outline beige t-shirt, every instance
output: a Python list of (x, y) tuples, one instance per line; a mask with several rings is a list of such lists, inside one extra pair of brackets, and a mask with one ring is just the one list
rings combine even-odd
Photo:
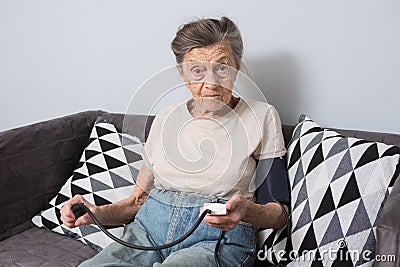
[(214, 196), (227, 200), (236, 194), (240, 194), (249, 200), (253, 200), (255, 188), (254, 183), (256, 160), (279, 157), (286, 153), (279, 116), (274, 106), (258, 101), (240, 99), (235, 108), (222, 117), (215, 119), (195, 119), (187, 109), (187, 102), (168, 107), (159, 112), (152, 124), (147, 141), (143, 150), (143, 156), (145, 164), (153, 173), (155, 177), (154, 184), (155, 188), (176, 191), (191, 192)]

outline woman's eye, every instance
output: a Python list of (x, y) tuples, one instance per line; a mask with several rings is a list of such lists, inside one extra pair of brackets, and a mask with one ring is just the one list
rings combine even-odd
[(227, 66), (223, 65), (222, 64), (219, 68), (220, 71), (226, 71), (227, 70)]
[(221, 77), (226, 77), (228, 74), (228, 66), (224, 65), (220, 65), (219, 67), (218, 65), (217, 71), (217, 75)]
[(204, 70), (201, 68), (195, 68), (191, 70), (192, 74), (192, 78), (196, 80), (197, 80), (201, 79), (204, 74)]

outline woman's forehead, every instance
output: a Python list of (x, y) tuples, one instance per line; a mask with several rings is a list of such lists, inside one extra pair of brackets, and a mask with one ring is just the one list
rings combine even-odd
[(233, 63), (234, 57), (229, 42), (225, 41), (220, 43), (213, 46), (205, 47), (194, 48), (189, 51), (185, 54), (184, 60), (187, 64), (189, 62), (212, 61), (210, 62), (226, 63), (228, 64)]

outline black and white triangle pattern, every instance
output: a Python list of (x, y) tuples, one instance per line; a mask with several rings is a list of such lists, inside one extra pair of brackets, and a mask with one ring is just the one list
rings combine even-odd
[(258, 261), (261, 262), (266, 263), (266, 266), (270, 266), (270, 264), (276, 265), (281, 264), (279, 265), (285, 266), (288, 262), (289, 257), (288, 252), (292, 251), (290, 239), (288, 240), (287, 225), (285, 227), (277, 230), (269, 229), (265, 229), (261, 230), (258, 234)]
[[(346, 138), (334, 131), (321, 128), (317, 123), (302, 115), (299, 123), (294, 130), (287, 152), (288, 175), (291, 189), (292, 229), (290, 249), (293, 249), (291, 255), (298, 255), (297, 259), (287, 265), (291, 266), (372, 266), (375, 249), (375, 227), (380, 210), (398, 175), (400, 148), (377, 142), (372, 142), (355, 138)], [(274, 252), (281, 249), (286, 242), (283, 231), (279, 235), (276, 231), (264, 239), (269, 240), (268, 252), (270, 261), (276, 263), (279, 259)], [(361, 255), (369, 255), (365, 260)]]
[[(87, 147), (85, 149), (77, 166), (72, 175), (62, 187), (55, 197), (49, 203), (50, 207), (34, 217), (31, 222), (40, 227), (45, 227), (55, 232), (68, 235), (87, 244), (96, 250), (99, 251), (113, 241), (103, 234), (96, 225), (81, 226), (76, 228), (70, 229), (64, 226), (60, 219), (60, 210), (64, 203), (75, 195), (78, 194), (82, 195), (91, 203), (99, 206), (112, 203), (128, 197), (132, 193), (137, 175), (143, 162), (142, 159), (142, 151), (143, 143), (136, 137), (126, 134), (117, 132), (115, 126), (106, 122), (103, 118), (99, 117), (96, 121), (91, 132)], [(123, 235), (123, 226), (109, 228), (110, 232), (119, 237)]]

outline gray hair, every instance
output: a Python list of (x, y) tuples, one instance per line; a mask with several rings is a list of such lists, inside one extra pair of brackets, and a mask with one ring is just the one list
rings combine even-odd
[(171, 44), (172, 51), (175, 55), (177, 64), (182, 64), (185, 54), (193, 48), (205, 47), (215, 45), (225, 40), (229, 41), (237, 67), (240, 69), (243, 50), (243, 44), (241, 35), (239, 30), (233, 21), (226, 17), (221, 17), (220, 20), (210, 18), (197, 20), (183, 25), (179, 28)]

